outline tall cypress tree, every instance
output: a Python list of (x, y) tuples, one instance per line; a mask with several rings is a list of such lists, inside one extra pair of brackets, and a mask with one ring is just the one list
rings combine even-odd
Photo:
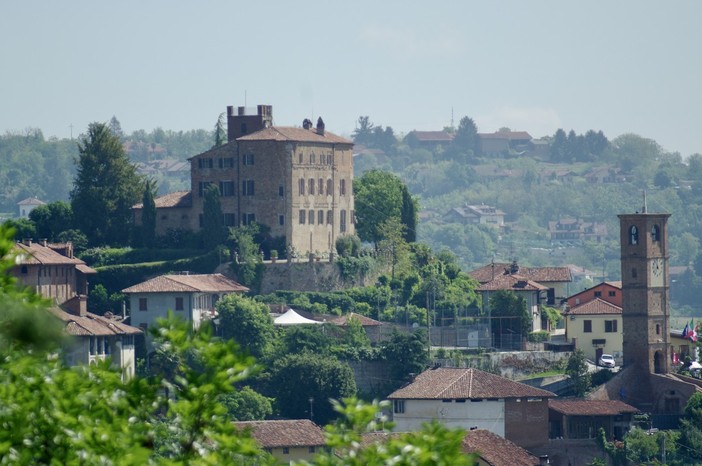
[(205, 191), (203, 210), (203, 230), (204, 246), (209, 249), (213, 248), (225, 241), (225, 233), (222, 210), (221, 208), (219, 187), (214, 184), (209, 184)]
[(404, 233), (404, 238), (406, 242), (411, 243), (416, 242), (416, 230), (418, 218), (418, 208), (417, 201), (410, 193), (406, 185), (402, 184), (402, 202), (400, 216), (401, 223), (405, 226)]
[(154, 246), (156, 237), (156, 218), (157, 214), (155, 202), (155, 194), (157, 189), (155, 180), (151, 179), (146, 180), (143, 197), (142, 220), (142, 240), (144, 246), (150, 248)]

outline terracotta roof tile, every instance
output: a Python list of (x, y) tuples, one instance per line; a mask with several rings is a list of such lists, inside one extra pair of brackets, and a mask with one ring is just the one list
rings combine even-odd
[[(192, 207), (192, 195), (191, 191), (177, 191), (155, 198), (154, 201), (157, 208), (167, 208), (188, 207)], [(143, 209), (143, 203), (138, 203), (133, 206), (134, 209)]]
[(326, 143), (339, 143), (353, 145), (352, 141), (334, 134), (326, 130), (322, 135), (318, 133), (316, 128), (307, 129), (296, 127), (292, 127), (272, 126), (238, 138), (237, 141), (252, 141), (263, 140), (288, 141)]
[(499, 132), (492, 133), (479, 133), (478, 136), (481, 139), (496, 139), (519, 140), (531, 140), (532, 136), (528, 132), (524, 131), (505, 131)]
[[(527, 278), (540, 283), (557, 282), (572, 282), (572, 274), (568, 267), (520, 267), (516, 273)], [(511, 263), (493, 263), (474, 270), (467, 274), (481, 283), (486, 283), (492, 280), (499, 275), (504, 274), (506, 269), (510, 270)]]
[(552, 392), (532, 387), (500, 376), (475, 369), (441, 368), (427, 370), (418, 376), (413, 382), (394, 392), (387, 398), (392, 399), (464, 399), (505, 398), (538, 397), (551, 397), (555, 396)]
[(612, 416), (627, 413), (638, 413), (638, 409), (619, 400), (597, 400), (575, 399), (551, 399), (548, 401), (549, 409), (566, 415), (585, 416)]
[(346, 315), (341, 316), (331, 320), (330, 323), (340, 326), (346, 326), (350, 318), (356, 319), (360, 322), (362, 326), (379, 326), (383, 324), (381, 322), (365, 316), (353, 312)]
[(78, 316), (64, 311), (58, 308), (49, 308), (49, 312), (65, 323), (65, 331), (68, 335), (79, 336), (101, 336), (122, 335), (124, 334), (131, 335), (142, 334), (141, 330), (118, 321), (87, 312), (85, 316)]
[(476, 453), (486, 462), (491, 466), (539, 466), (539, 458), (533, 455), (523, 448), (504, 438), (488, 430), (482, 429), (475, 429), (467, 432), (462, 444), (464, 453)]
[(492, 291), (501, 290), (524, 291), (539, 291), (548, 290), (548, 287), (540, 284), (521, 275), (516, 275), (499, 275), (493, 280), (483, 284), (475, 290), (480, 291)]
[(586, 302), (572, 308), (565, 313), (568, 315), (622, 315), (622, 308), (596, 297), (594, 300)]
[(414, 130), (409, 132), (406, 137), (413, 135), (416, 140), (420, 142), (450, 142), (455, 138), (452, 134), (445, 131), (420, 131)]
[(149, 293), (174, 292), (249, 292), (248, 288), (221, 274), (195, 274), (193, 275), (162, 275), (122, 290), (125, 293)]
[(311, 421), (303, 419), (301, 420), (275, 420), (234, 422), (235, 426), (239, 429), (250, 429), (252, 437), (264, 448), (287, 447), (296, 447), (323, 446), (325, 443), (325, 437), (322, 429)]
[(71, 264), (85, 266), (92, 271), (88, 273), (95, 273), (95, 271), (86, 266), (84, 261), (76, 258), (68, 257), (55, 251), (51, 248), (38, 243), (32, 242), (30, 246), (19, 242), (15, 244), (15, 252), (23, 255), (22, 264), (33, 265), (31, 264), (54, 265)]

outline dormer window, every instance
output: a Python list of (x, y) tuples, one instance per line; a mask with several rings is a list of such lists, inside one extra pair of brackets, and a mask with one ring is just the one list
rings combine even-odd
[(639, 241), (639, 235), (638, 228), (634, 225), (632, 225), (629, 230), (629, 244), (632, 245), (637, 245)]

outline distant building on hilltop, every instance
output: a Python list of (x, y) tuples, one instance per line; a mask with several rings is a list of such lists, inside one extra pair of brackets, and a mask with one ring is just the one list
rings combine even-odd
[(18, 207), (18, 214), (20, 218), (29, 218), (29, 214), (36, 208), (42, 205), (45, 205), (45, 202), (41, 201), (36, 197), (29, 197), (17, 203)]

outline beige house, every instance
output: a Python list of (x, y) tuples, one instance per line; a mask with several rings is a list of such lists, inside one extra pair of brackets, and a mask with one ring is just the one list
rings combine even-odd
[(473, 224), (490, 225), (500, 227), (504, 226), (504, 221), (505, 213), (495, 207), (482, 204), (480, 205), (466, 205), (451, 209), (444, 217), (445, 220), (465, 224)]
[(451, 428), (486, 429), (525, 448), (540, 446), (548, 442), (548, 399), (555, 396), (552, 392), (536, 388), (476, 369), (434, 368), (425, 371), (416, 377), (413, 382), (387, 396), (393, 402), (393, 419), (396, 431), (418, 431), (424, 423), (435, 420)]
[(129, 297), (131, 324), (142, 329), (148, 335), (148, 328), (156, 324), (158, 319), (167, 317), (169, 311), (173, 311), (174, 315), (192, 323), (193, 328), (198, 328), (203, 320), (209, 320), (215, 317), (215, 305), (218, 300), (231, 293), (247, 293), (249, 289), (221, 274), (183, 274), (179, 275), (162, 275), (122, 290)]
[[(219, 188), (224, 225), (233, 227), (250, 224), (254, 222), (269, 226), (272, 238), (284, 238), (285, 248), (302, 256), (308, 253), (328, 254), (334, 251), (336, 239), (340, 236), (354, 234), (353, 163), (353, 142), (327, 131), (321, 117), (315, 126), (306, 118), (300, 127), (273, 126), (272, 106), (259, 105), (254, 112), (240, 106), (235, 114), (233, 106), (228, 107), (228, 142), (190, 158), (191, 191), (171, 193), (156, 199), (157, 214), (156, 231), (161, 236), (169, 230), (198, 230), (203, 226), (204, 194), (210, 184)], [(140, 224), (143, 206), (139, 204), (133, 207), (136, 225)]]
[(74, 257), (72, 243), (58, 244), (50, 244), (45, 241), (36, 242), (25, 240), (15, 245), (15, 252), (19, 254), (20, 259), (19, 264), (10, 271), (20, 284), (28, 287), (38, 294), (50, 300), (54, 305), (49, 310), (53, 316), (63, 323), (65, 333), (71, 337), (63, 349), (63, 355), (68, 365), (91, 364), (110, 358), (113, 364), (120, 368), (125, 378), (133, 377), (135, 369), (134, 339), (142, 334), (139, 329), (125, 324), (110, 314), (101, 316), (88, 312), (88, 278), (97, 272), (81, 260)]
[(312, 460), (325, 446), (325, 438), (323, 430), (310, 420), (301, 419), (299, 420), (271, 420), (234, 422), (237, 428), (243, 430), (250, 430), (251, 436), (263, 449), (269, 453), (281, 464), (288, 464), (293, 461)]
[(602, 354), (612, 354), (619, 365), (622, 361), (623, 341), (622, 308), (601, 299), (597, 298), (571, 308), (564, 313), (566, 330), (566, 339), (572, 343), (576, 349), (581, 349), (589, 360), (597, 362)]
[(18, 214), (20, 218), (29, 218), (29, 214), (36, 208), (42, 205), (45, 205), (45, 202), (41, 201), (36, 197), (31, 197), (22, 200), (17, 203), (18, 207)]

